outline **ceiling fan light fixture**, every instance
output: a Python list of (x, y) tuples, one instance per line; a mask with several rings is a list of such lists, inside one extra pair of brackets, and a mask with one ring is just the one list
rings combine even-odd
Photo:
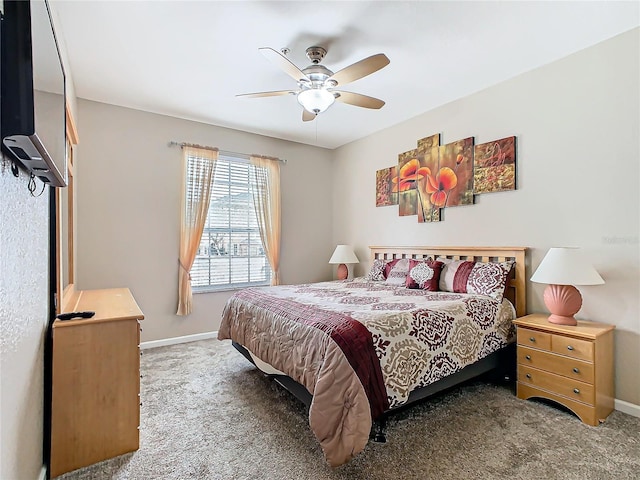
[(321, 88), (322, 89), (309, 89), (301, 91), (297, 96), (297, 99), (300, 105), (306, 110), (311, 113), (318, 114), (325, 111), (334, 103), (335, 99), (333, 94), (325, 89)]
[(303, 107), (302, 121), (306, 122), (314, 120), (318, 114), (324, 112), (337, 100), (342, 103), (369, 109), (379, 109), (386, 103), (382, 100), (364, 95), (351, 92), (332, 90), (339, 85), (341, 86), (367, 76), (378, 71), (390, 63), (389, 59), (382, 53), (372, 55), (355, 63), (343, 68), (335, 73), (320, 63), (328, 51), (323, 47), (315, 46), (307, 48), (306, 54), (312, 64), (301, 70), (286, 57), (289, 50), (285, 47), (278, 51), (269, 47), (263, 47), (258, 50), (268, 59), (296, 81), (298, 89), (261, 92), (236, 95), (237, 97), (252, 98), (278, 96), (290, 94), (296, 95), (298, 103)]

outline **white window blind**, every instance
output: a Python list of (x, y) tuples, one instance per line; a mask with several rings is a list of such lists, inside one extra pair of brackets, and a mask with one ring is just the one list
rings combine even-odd
[[(193, 292), (220, 290), (232, 288), (270, 284), (272, 272), (262, 245), (251, 192), (249, 169), (255, 167), (251, 166), (248, 160), (221, 154), (216, 163), (214, 181), (208, 213), (199, 249), (190, 273)], [(191, 178), (190, 172), (193, 159), (189, 158), (187, 181)]]

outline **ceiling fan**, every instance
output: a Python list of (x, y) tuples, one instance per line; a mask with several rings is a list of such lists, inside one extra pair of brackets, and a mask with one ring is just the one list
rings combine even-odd
[[(335, 73), (320, 63), (328, 51), (324, 48), (319, 46), (313, 46), (306, 49), (306, 54), (312, 64), (301, 70), (282, 54), (274, 49), (267, 47), (258, 48), (262, 54), (295, 80), (298, 86), (298, 90), (286, 90), (252, 93), (236, 95), (237, 97), (252, 98), (286, 95), (296, 95), (299, 103), (303, 108), (302, 121), (310, 121), (337, 101), (364, 108), (379, 109), (386, 103), (382, 100), (364, 95), (335, 89), (335, 88), (357, 80), (383, 68), (391, 62), (383, 53), (373, 55), (344, 68)], [(284, 54), (288, 54), (288, 49), (283, 49)]]

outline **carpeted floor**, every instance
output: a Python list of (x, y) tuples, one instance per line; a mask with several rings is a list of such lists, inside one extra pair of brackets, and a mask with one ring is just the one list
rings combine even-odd
[(226, 342), (207, 340), (144, 351), (142, 361), (140, 450), (64, 475), (59, 480), (84, 479), (309, 479), (393, 479), (640, 479), (640, 419), (615, 411), (604, 424), (594, 427), (584, 425), (572, 414), (540, 402), (517, 400), (511, 388), (480, 382), (474, 382), (454, 389), (391, 418), (388, 424), (386, 444), (369, 443), (364, 452), (342, 467), (331, 469), (324, 461), (321, 450), (308, 426), (304, 406), (260, 373)]

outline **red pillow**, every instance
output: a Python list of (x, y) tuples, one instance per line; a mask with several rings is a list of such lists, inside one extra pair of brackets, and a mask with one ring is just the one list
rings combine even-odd
[(443, 263), (439, 261), (429, 260), (416, 260), (410, 259), (409, 264), (409, 272), (406, 278), (406, 287), (413, 289), (422, 289), (430, 291), (439, 291), (439, 281)]

